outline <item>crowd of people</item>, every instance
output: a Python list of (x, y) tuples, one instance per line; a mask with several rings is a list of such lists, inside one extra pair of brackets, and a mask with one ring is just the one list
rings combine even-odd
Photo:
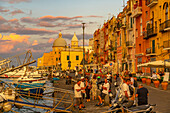
[[(113, 82), (113, 79), (112, 74), (108, 72), (106, 77), (102, 77), (94, 75), (94, 73), (90, 78), (89, 76), (81, 77), (79, 80), (77, 73), (75, 73), (75, 75), (77, 78), (77, 82), (74, 86), (74, 91), (76, 103), (75, 103), (74, 107), (78, 106), (78, 109), (82, 109), (85, 108), (84, 103), (85, 98), (87, 103), (89, 101), (98, 99), (99, 101), (100, 102), (96, 103), (96, 106), (101, 106), (103, 105), (106, 98), (107, 96), (109, 100), (109, 105), (111, 108), (113, 101), (111, 100), (115, 100), (117, 98), (121, 98), (119, 102), (118, 100), (118, 104), (128, 108), (135, 105), (144, 105), (148, 104), (148, 97), (149, 93), (147, 89), (141, 84), (138, 84), (138, 89), (136, 82), (133, 77), (132, 74), (129, 74), (129, 78), (127, 79), (126, 79), (121, 75), (118, 73), (116, 74), (116, 78)], [(119, 91), (114, 90), (117, 88)]]

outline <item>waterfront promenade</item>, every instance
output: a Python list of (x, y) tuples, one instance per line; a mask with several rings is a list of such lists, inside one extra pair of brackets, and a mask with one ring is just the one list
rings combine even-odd
[[(161, 90), (161, 88), (156, 88), (152, 85), (150, 86), (146, 86), (148, 85), (143, 84), (145, 88), (146, 87), (148, 89), (149, 93), (149, 104), (155, 104), (158, 106), (155, 106), (154, 111), (157, 113), (169, 113), (170, 109), (170, 89), (169, 87), (167, 91)], [(109, 106), (96, 107), (95, 105), (97, 104), (98, 100), (92, 100), (89, 102), (85, 102), (85, 104), (86, 108), (82, 110), (81, 111), (81, 112), (86, 113), (100, 113), (108, 110), (109, 108)], [(60, 88), (72, 90), (72, 86), (74, 85), (65, 85), (65, 79), (62, 79), (58, 81), (58, 85), (55, 87), (59, 87)], [(76, 108), (74, 112), (77, 113), (78, 111)], [(141, 83), (140, 81), (139, 83)]]

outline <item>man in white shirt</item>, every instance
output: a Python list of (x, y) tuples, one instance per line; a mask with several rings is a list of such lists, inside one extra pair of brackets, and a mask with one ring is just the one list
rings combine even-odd
[(134, 102), (132, 98), (131, 98), (129, 86), (131, 83), (130, 79), (126, 79), (125, 82), (126, 83), (123, 83), (121, 87), (121, 91), (123, 96), (123, 101), (122, 99), (123, 106), (127, 107), (131, 107), (132, 106)]
[(81, 105), (84, 109), (86, 107), (83, 105), (83, 101), (85, 97), (85, 89), (86, 89), (84, 81), (84, 77), (81, 77), (81, 84), (80, 82), (81, 92), (82, 97), (81, 100)]
[(153, 72), (152, 77), (153, 80), (156, 80), (157, 78), (157, 76), (155, 72)]
[(108, 95), (109, 91), (110, 85), (107, 80), (106, 78), (105, 81), (105, 82), (102, 87), (103, 90), (100, 96), (98, 96), (99, 98), (99, 103), (95, 106), (99, 106), (103, 105), (103, 102), (106, 95)]
[(81, 79), (77, 80), (77, 84), (74, 85), (74, 97), (76, 100), (76, 104), (73, 106), (77, 106), (78, 104), (80, 110), (81, 108), (81, 103), (80, 105), (82, 96), (81, 93), (81, 87), (80, 86), (81, 80), (79, 80)]

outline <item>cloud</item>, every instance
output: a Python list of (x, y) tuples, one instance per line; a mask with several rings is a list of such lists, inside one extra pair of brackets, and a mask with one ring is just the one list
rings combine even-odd
[(18, 22), (18, 19), (15, 18), (7, 21), (10, 22), (14, 23)]
[(9, 13), (13, 16), (17, 14), (21, 14), (24, 13), (22, 10), (18, 9), (16, 10), (15, 10)]
[(53, 43), (55, 39), (53, 38), (49, 38), (48, 43)]
[(70, 28), (68, 29), (73, 28), (81, 28), (82, 26), (82, 24), (69, 24), (71, 25), (66, 25), (64, 26)]
[(0, 1), (7, 2), (11, 4), (23, 2), (31, 2), (31, 0), (0, 0)]
[(91, 15), (89, 16), (85, 16), (88, 17), (99, 18), (103, 18), (103, 16)]
[(0, 48), (4, 48), (2, 49), (0, 49), (0, 53), (5, 53), (14, 52), (17, 50), (12, 50), (16, 48), (16, 46), (21, 45), (19, 44), (23, 44), (23, 48), (25, 45), (29, 45), (31, 43), (27, 40), (31, 37), (30, 36), (24, 35), (23, 36), (15, 34), (16, 33), (12, 33), (9, 35), (3, 35), (3, 36), (0, 40)]
[(64, 20), (69, 20), (77, 18), (83, 18), (83, 16), (77, 16), (73, 17), (59, 16), (54, 16), (49, 15), (45, 16), (38, 18), (43, 21), (51, 21)]
[(2, 24), (6, 22), (7, 22), (7, 20), (1, 16), (0, 17), (0, 24)]
[(58, 26), (51, 23), (43, 21), (37, 24), (38, 25), (44, 27), (55, 27)]
[(0, 6), (0, 12), (3, 13), (11, 11), (7, 9), (4, 9), (4, 7)]
[(3, 24), (1, 25), (0, 26), (0, 31), (4, 33), (16, 33), (22, 35), (40, 35), (51, 34), (55, 34), (59, 32), (57, 31), (49, 30), (36, 28), (32, 28), (18, 27), (14, 27), (9, 25)]
[(21, 20), (21, 22), (28, 23), (38, 23), (39, 21), (39, 19), (35, 18), (27, 17), (23, 17), (19, 20)]
[(33, 45), (38, 45), (38, 41), (36, 40), (34, 40), (32, 45), (35, 46)]
[[(74, 34), (62, 34), (62, 37), (65, 39), (71, 40)], [(93, 37), (93, 34), (85, 34), (84, 37), (84, 39), (89, 39)], [(83, 34), (76, 34), (76, 35), (78, 39), (79, 40), (83, 39)]]

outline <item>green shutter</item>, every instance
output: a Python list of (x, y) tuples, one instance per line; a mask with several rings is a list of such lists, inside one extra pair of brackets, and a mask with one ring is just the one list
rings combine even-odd
[(155, 40), (152, 40), (152, 53), (155, 53)]
[(76, 60), (79, 60), (79, 56), (76, 56)]
[(67, 56), (67, 60), (69, 60), (69, 56)]

